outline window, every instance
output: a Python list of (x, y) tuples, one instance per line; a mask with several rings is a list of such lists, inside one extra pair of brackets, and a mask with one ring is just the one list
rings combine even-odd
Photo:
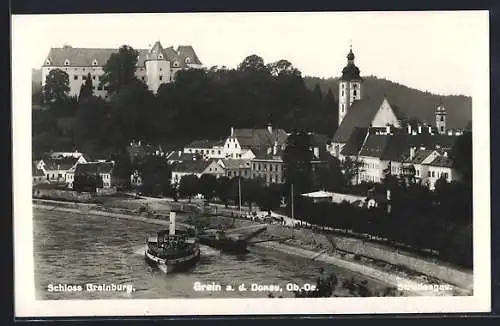
[(444, 128), (442, 125), (440, 128), (441, 133), (442, 132), (444, 132)]
[(345, 87), (345, 84), (342, 83), (342, 89), (346, 88)]
[(95, 75), (91, 77), (93, 78), (91, 79), (96, 80), (96, 76)]
[(232, 172), (230, 171), (228, 171), (228, 176), (231, 177), (232, 176)]
[(64, 66), (69, 66), (70, 64), (70, 62), (67, 58), (64, 62)]
[(163, 55), (161, 53), (158, 55), (158, 59), (163, 59)]
[(74, 80), (78, 80), (78, 75), (75, 75), (74, 78)]
[(448, 180), (448, 173), (447, 172), (443, 172), (443, 174), (442, 174), (446, 180), (447, 178)]
[(175, 61), (173, 65), (175, 67), (179, 67), (179, 62)]
[(188, 56), (185, 60), (185, 63), (188, 64), (190, 63), (190, 59)]
[(162, 68), (158, 69), (161, 71), (162, 71)]
[(161, 74), (159, 77), (159, 80), (162, 80), (163, 78), (163, 76)]
[(357, 90), (354, 90), (353, 93), (354, 96), (357, 96)]
[(82, 80), (86, 80), (88, 78), (84, 75), (82, 75)]
[(92, 89), (95, 90), (96, 90), (96, 86), (93, 86)]
[(353, 84), (353, 88), (356, 89), (357, 89), (358, 84), (357, 86), (357, 84)]
[(431, 173), (432, 172), (428, 171), (428, 177), (431, 177)]
[(92, 66), (97, 66), (98, 64), (98, 63), (96, 59), (94, 59), (92, 63)]
[(433, 170), (431, 173), (432, 178), (433, 177), (435, 177), (435, 173)]
[(47, 59), (45, 63), (47, 65), (51, 65), (51, 63), (49, 59)]
[(344, 90), (342, 90), (341, 95), (342, 96), (344, 96)]
[(442, 114), (440, 117), (440, 121), (444, 121), (444, 117)]
[(144, 82), (145, 78), (143, 75), (141, 78)]
[(219, 149), (218, 152), (219, 156), (221, 153), (221, 151)]

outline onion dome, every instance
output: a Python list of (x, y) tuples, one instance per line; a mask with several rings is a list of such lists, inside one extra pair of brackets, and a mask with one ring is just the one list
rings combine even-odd
[(360, 71), (358, 67), (354, 64), (354, 60), (355, 56), (351, 48), (347, 56), (348, 61), (347, 65), (343, 68), (342, 72), (342, 76), (340, 79), (344, 81), (351, 81), (356, 80), (360, 81), (364, 80), (360, 77)]

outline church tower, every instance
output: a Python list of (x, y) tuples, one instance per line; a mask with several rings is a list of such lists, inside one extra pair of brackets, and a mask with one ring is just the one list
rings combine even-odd
[(343, 68), (341, 77), (339, 81), (339, 98), (338, 121), (339, 126), (353, 102), (353, 101), (361, 99), (362, 93), (362, 86), (363, 80), (360, 76), (360, 71), (358, 67), (354, 64), (355, 57), (351, 46), (350, 50), (347, 56), (347, 65)]
[(446, 134), (447, 130), (446, 128), (446, 124), (447, 112), (445, 108), (441, 103), (437, 108), (435, 113), (436, 119), (436, 127), (437, 129), (439, 134)]

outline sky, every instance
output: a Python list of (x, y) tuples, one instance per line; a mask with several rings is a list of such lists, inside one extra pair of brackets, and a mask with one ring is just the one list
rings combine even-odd
[(355, 63), (360, 68), (362, 76), (373, 75), (425, 91), (444, 95), (453, 94), (472, 95), (474, 86), (470, 82), (477, 60), (489, 60), (487, 44), (481, 42), (488, 34), (488, 13), (484, 11), (457, 11), (453, 12), (421, 12), (295, 13), (208, 13), (174, 14), (30, 15), (12, 16), (13, 45), (23, 46), (23, 59), (32, 68), (40, 68), (51, 47), (61, 47), (66, 44), (75, 47), (92, 47), (117, 48), (124, 44), (137, 48), (147, 48), (159, 40), (164, 47), (191, 44), (205, 67), (217, 65), (235, 68), (247, 55), (258, 54), (268, 63), (287, 58), (305, 76), (338, 77), (346, 63), (346, 56), (351, 45), (356, 56)]

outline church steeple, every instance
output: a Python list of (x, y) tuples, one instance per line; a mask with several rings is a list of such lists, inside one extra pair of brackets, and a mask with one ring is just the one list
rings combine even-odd
[(339, 126), (344, 118), (353, 102), (361, 99), (362, 90), (361, 88), (363, 80), (360, 76), (360, 72), (359, 68), (355, 65), (354, 61), (355, 57), (354, 53), (352, 49), (352, 44), (351, 42), (349, 51), (347, 55), (347, 65), (343, 68), (341, 77), (339, 83), (339, 103), (338, 122)]

